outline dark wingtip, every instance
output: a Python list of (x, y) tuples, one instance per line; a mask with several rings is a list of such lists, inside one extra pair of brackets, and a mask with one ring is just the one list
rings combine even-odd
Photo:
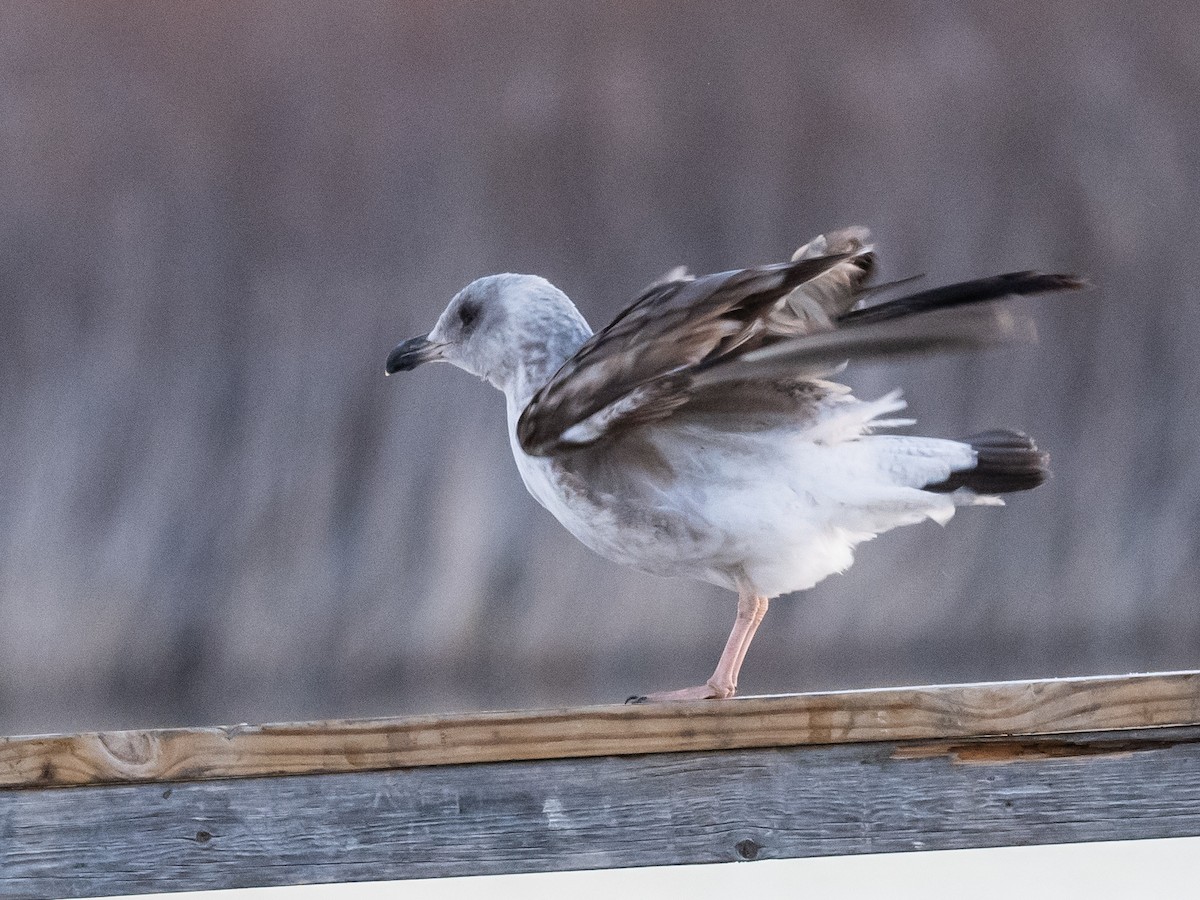
[(1072, 274), (1058, 273), (1031, 272), (1014, 273), (1011, 277), (1019, 282), (1017, 293), (1033, 293), (1090, 289), (1093, 285), (1084, 278)]
[(947, 286), (952, 289), (958, 287), (982, 289), (981, 294), (990, 294), (992, 299), (1007, 295), (1011, 296), (1081, 290), (1091, 286), (1087, 280), (1073, 274), (1061, 273), (1046, 273), (1034, 270), (1026, 270), (1006, 273), (988, 278)]
[(1067, 274), (1061, 274), (1054, 277), (1060, 280), (1059, 289), (1066, 290), (1089, 290), (1095, 286), (1089, 280), (1083, 277)]
[(840, 325), (858, 325), (890, 320), (938, 310), (997, 300), (1007, 297), (1078, 290), (1090, 287), (1086, 280), (1071, 274), (1018, 271), (951, 284), (852, 310), (841, 315), (837, 320)]

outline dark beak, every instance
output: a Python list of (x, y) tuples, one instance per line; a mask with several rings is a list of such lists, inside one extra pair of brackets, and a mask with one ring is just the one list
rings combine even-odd
[(427, 336), (418, 336), (405, 341), (394, 348), (387, 357), (385, 368), (385, 374), (390, 375), (396, 372), (411, 370), (423, 363), (440, 359), (442, 345), (429, 341)]

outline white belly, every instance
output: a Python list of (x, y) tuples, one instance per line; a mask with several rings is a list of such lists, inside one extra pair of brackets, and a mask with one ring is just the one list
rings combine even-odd
[(917, 487), (974, 461), (970, 448), (954, 442), (892, 436), (868, 437), (831, 444), (814, 443), (802, 433), (717, 434), (675, 427), (649, 431), (673, 470), (668, 484), (618, 497), (595, 491), (551, 459), (526, 456), (510, 427), (510, 438), (518, 469), (530, 493), (585, 545), (606, 558), (657, 575), (689, 577), (737, 590), (741, 584), (767, 597), (805, 589), (851, 566), (854, 546), (892, 528), (930, 518), (945, 523), (960, 503), (990, 500), (969, 495), (933, 494)]

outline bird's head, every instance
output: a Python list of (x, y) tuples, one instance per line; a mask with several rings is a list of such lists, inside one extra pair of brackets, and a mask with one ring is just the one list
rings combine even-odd
[(391, 351), (384, 366), (386, 375), (410, 370), (427, 361), (445, 361), (482, 378), (502, 390), (507, 390), (520, 375), (548, 377), (592, 332), (567, 296), (545, 279), (534, 275), (502, 274), (477, 279), (455, 295), (430, 332), (402, 342)]

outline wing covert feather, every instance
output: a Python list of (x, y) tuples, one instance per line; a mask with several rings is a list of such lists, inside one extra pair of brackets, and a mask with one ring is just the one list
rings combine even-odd
[(596, 441), (611, 427), (626, 427), (661, 419), (687, 399), (678, 396), (678, 389), (690, 377), (688, 373), (729, 355), (764, 345), (778, 334), (770, 323), (771, 315), (793, 288), (820, 276), (851, 256), (841, 253), (655, 284), (604, 328), (591, 337), (530, 400), (518, 423), (518, 437), (525, 451), (538, 456)]

